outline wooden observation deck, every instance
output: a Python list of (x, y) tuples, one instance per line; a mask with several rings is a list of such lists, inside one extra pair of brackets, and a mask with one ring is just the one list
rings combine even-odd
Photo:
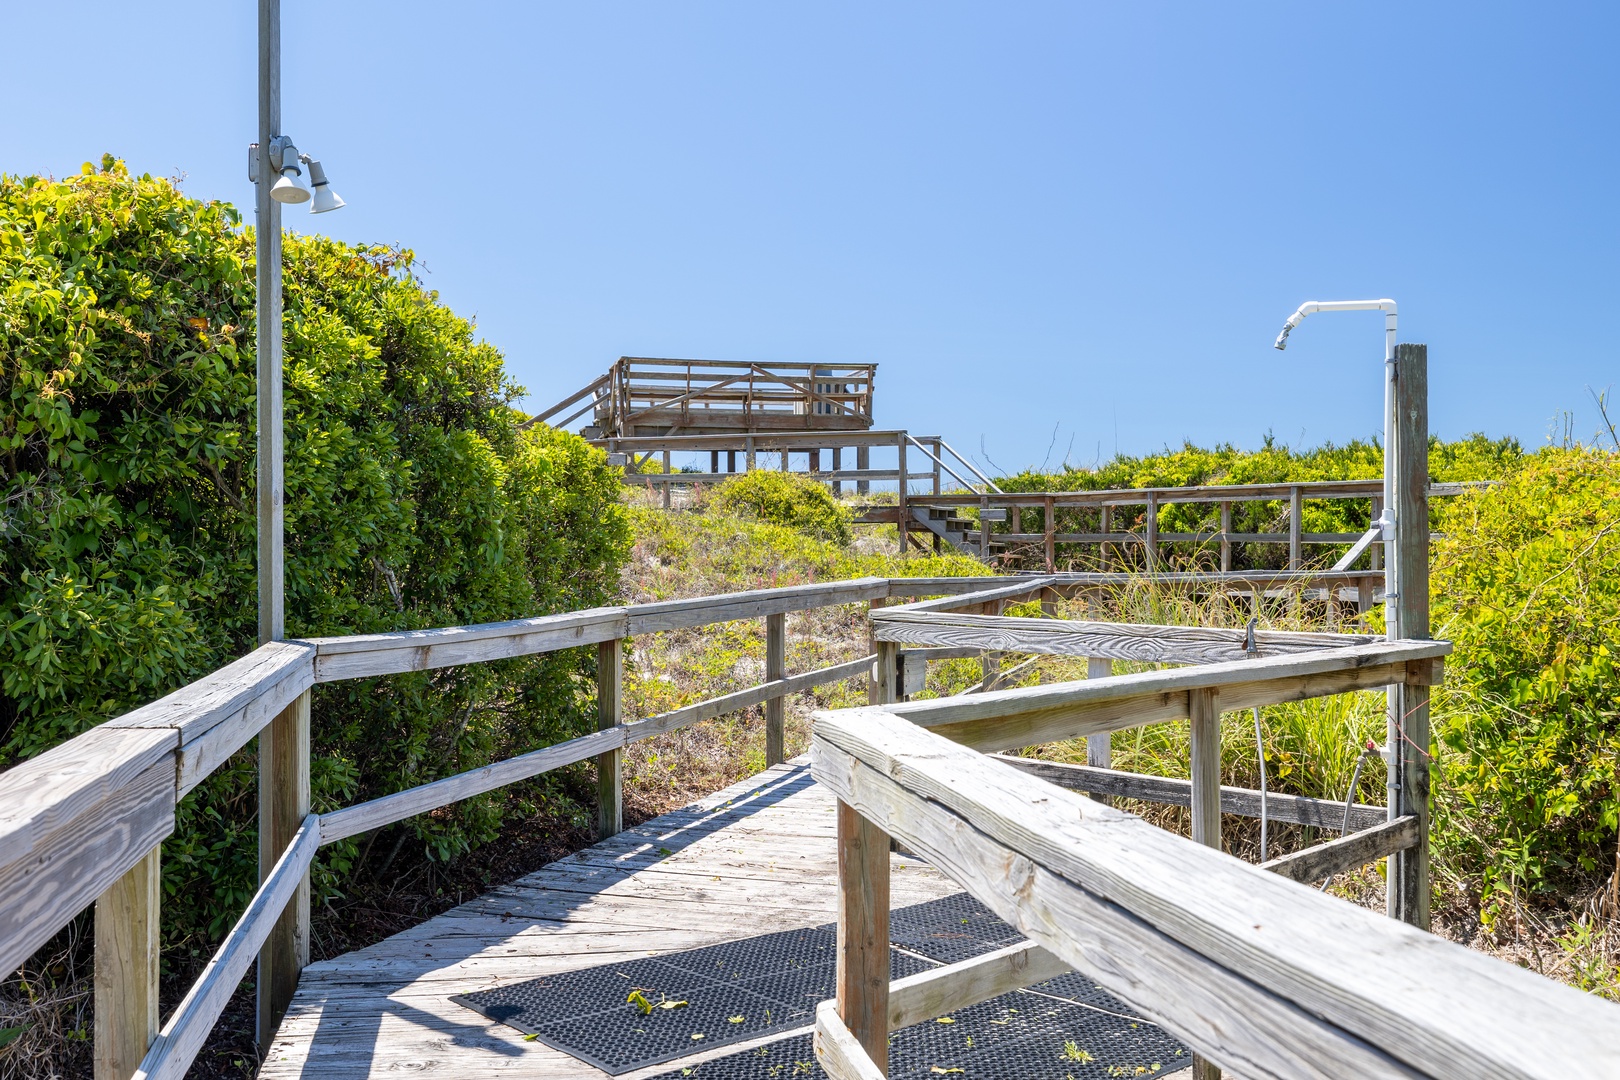
[(741, 435), (792, 432), (844, 432), (869, 430), (873, 422), (872, 398), (876, 364), (757, 362), (621, 357), (603, 376), (531, 419), (561, 428), (590, 412), (594, 416), (582, 433), (588, 438), (663, 437), (674, 435)]

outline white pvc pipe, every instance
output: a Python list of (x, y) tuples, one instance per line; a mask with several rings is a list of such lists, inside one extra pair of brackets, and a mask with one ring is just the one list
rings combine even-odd
[(1396, 425), (1394, 413), (1395, 349), (1397, 329), (1397, 306), (1395, 300), (1383, 298), (1374, 300), (1328, 301), (1309, 301), (1303, 304), (1289, 317), (1274, 344), (1278, 350), (1284, 350), (1290, 333), (1306, 316), (1319, 312), (1348, 311), (1382, 311), (1385, 315), (1384, 446), (1383, 513), (1380, 520), (1386, 547), (1385, 576), (1386, 627), (1389, 638), (1398, 639), (1401, 635), (1395, 602), (1399, 591), (1396, 551), (1395, 478), (1398, 474), (1393, 439)]

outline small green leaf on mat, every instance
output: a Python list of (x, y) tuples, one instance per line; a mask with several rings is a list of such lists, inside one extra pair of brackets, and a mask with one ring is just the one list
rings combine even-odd
[(965, 1070), (959, 1067), (946, 1068), (934, 1065), (931, 1069), (931, 1073), (940, 1075), (956, 1073), (964, 1073)]
[(531, 1034), (523, 1035), (523, 1041), (531, 1042), (536, 1041), (538, 1037), (538, 1033)]
[(701, 1040), (705, 1037), (703, 1033), (695, 1033), (691, 1035), (691, 1039), (695, 1041)]
[(653, 1007), (640, 989), (633, 989), (627, 997), (627, 1002), (635, 1006), (643, 1015), (649, 1015)]
[(937, 1018), (935, 1022), (942, 1024), (953, 1024), (956, 1022), (954, 1018), (946, 1016), (948, 1017), (943, 1017)]
[(728, 1023), (737, 1024), (745, 1022), (745, 1016), (742, 1015), (739, 1015), (728, 1018)]
[(658, 1008), (666, 1010), (672, 1010), (678, 1008), (687, 1006), (689, 1002), (685, 1000), (664, 1000), (659, 1003)]

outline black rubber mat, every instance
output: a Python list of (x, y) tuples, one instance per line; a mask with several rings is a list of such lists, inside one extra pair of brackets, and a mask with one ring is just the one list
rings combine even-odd
[[(835, 930), (829, 926), (771, 934), (684, 952), (573, 971), (451, 999), (614, 1075), (706, 1049), (812, 1023), (815, 1006), (836, 993)], [(892, 955), (891, 978), (901, 978), (936, 965), (896, 950)], [(646, 1013), (626, 999), (637, 990), (652, 1010)]]
[[(1190, 1063), (1188, 1050), (1157, 1026), (1027, 992), (1015, 992), (949, 1015), (947, 1024), (934, 1020), (899, 1031), (890, 1036), (890, 1080), (937, 1080), (941, 1077), (960, 1076), (965, 1080), (1112, 1080), (1119, 1077), (1154, 1077), (1176, 1071)], [(792, 1080), (796, 1078), (821, 1078), (825, 1075), (814, 1059), (812, 1035), (804, 1034), (660, 1074), (655, 1080)]]
[[(621, 1073), (812, 1023), (816, 1004), (835, 996), (836, 930), (829, 924), (549, 976), (451, 999), (609, 1073)], [(890, 1075), (936, 1078), (960, 1067), (969, 1078), (1147, 1076), (1187, 1058), (1178, 1044), (1083, 976), (1071, 974), (957, 1013), (950, 1022), (921, 1024), (893, 1035)], [(967, 959), (1022, 941), (1021, 936), (965, 893), (891, 912), (892, 979)], [(665, 1075), (773, 1080), (821, 1075), (806, 1036), (787, 1039)], [(635, 990), (653, 1008), (647, 1014), (626, 999)], [(1097, 1061), (1129, 1072), (1095, 1071)]]
[(954, 963), (1021, 942), (1023, 936), (998, 918), (968, 893), (959, 893), (941, 899), (891, 911), (890, 939), (893, 944), (945, 964)]

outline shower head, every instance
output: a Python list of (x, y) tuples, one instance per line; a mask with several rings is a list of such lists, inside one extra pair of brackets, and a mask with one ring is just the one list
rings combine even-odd
[(1391, 299), (1384, 298), (1375, 300), (1341, 301), (1331, 301), (1327, 302), (1309, 301), (1301, 305), (1288, 319), (1273, 345), (1280, 351), (1285, 350), (1289, 334), (1308, 315), (1323, 311), (1383, 311), (1386, 317), (1387, 357), (1392, 357), (1396, 322), (1396, 303)]

